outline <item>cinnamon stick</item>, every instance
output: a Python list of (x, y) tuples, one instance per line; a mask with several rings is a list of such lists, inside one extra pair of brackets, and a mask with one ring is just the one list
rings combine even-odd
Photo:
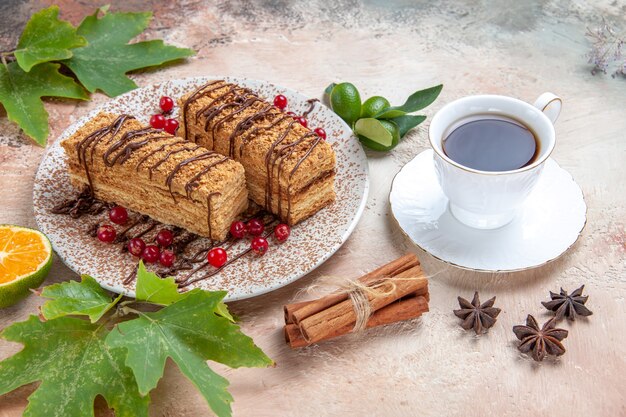
[[(421, 295), (419, 296), (411, 296), (394, 303), (388, 305), (373, 313), (367, 321), (366, 328), (369, 328), (388, 324), (399, 321), (412, 319), (421, 316), (421, 314), (428, 311), (428, 301), (426, 296)], [(291, 323), (285, 325), (284, 331), (286, 340), (292, 349), (307, 346), (312, 344), (306, 341), (299, 328), (296, 324)], [(334, 329), (325, 337), (317, 341), (325, 340), (346, 334), (351, 332), (353, 328), (352, 324), (340, 328)]]
[[(346, 300), (324, 310), (305, 318), (298, 324), (301, 332), (307, 342), (313, 343), (328, 337), (336, 329), (355, 323), (357, 318), (352, 301)], [(382, 282), (376, 294), (365, 293), (370, 305), (370, 310), (374, 312), (411, 293), (428, 286), (428, 279), (424, 277), (420, 266), (418, 265)]]
[[(344, 291), (339, 291), (328, 295), (319, 299), (315, 300), (296, 303), (286, 305), (284, 309), (286, 323), (294, 323), (299, 324), (302, 320), (348, 299), (349, 295)], [(405, 271), (420, 265), (419, 261), (416, 255), (412, 254), (407, 254), (366, 274), (356, 281), (364, 285), (370, 285), (384, 278), (392, 277)]]

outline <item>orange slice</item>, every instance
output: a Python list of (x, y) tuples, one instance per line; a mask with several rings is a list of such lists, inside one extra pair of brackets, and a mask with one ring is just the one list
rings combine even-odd
[(36, 230), (10, 225), (0, 225), (0, 309), (14, 304), (28, 294), (30, 288), (36, 288), (42, 283), (49, 271), (52, 260), (52, 251), (50, 242), (44, 234)]

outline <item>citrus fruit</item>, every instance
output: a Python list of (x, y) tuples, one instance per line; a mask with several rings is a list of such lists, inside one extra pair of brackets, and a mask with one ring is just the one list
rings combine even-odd
[(52, 250), (50, 242), (44, 234), (36, 230), (10, 225), (0, 225), (0, 308), (8, 307), (23, 298), (29, 293), (29, 289), (38, 287), (43, 282), (49, 271), (52, 261)]
[(373, 117), (381, 111), (390, 107), (389, 101), (385, 98), (381, 96), (374, 96), (367, 99), (362, 105), (360, 118), (369, 118)]
[(391, 145), (384, 145), (376, 141), (361, 134), (357, 135), (362, 144), (371, 149), (377, 151), (388, 151), (396, 147), (399, 142), (400, 138), (399, 129), (397, 125), (393, 122), (385, 120), (380, 120), (380, 122), (385, 128), (392, 136)]
[(350, 83), (340, 83), (333, 88), (330, 95), (330, 101), (332, 110), (337, 114), (351, 127), (360, 116), (361, 112), (361, 101), (359, 93), (355, 86)]

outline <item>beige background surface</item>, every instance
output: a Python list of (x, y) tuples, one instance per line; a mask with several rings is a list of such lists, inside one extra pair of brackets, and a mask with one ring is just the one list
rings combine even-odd
[[(113, 10), (155, 10), (155, 18), (149, 34), (198, 50), (198, 55), (185, 64), (133, 76), (140, 85), (191, 75), (224, 74), (266, 79), (318, 98), (329, 81), (351, 81), (359, 87), (364, 97), (380, 94), (399, 104), (413, 90), (444, 82), (441, 98), (426, 112), (430, 116), (448, 101), (473, 93), (505, 94), (530, 101), (546, 90), (560, 94), (566, 104), (556, 127), (558, 142), (553, 158), (573, 175), (582, 188), (588, 205), (588, 223), (580, 239), (566, 255), (542, 268), (514, 274), (472, 273), (449, 267), (415, 248), (404, 238), (390, 218), (387, 198), (392, 178), (402, 165), (427, 147), (427, 122), (413, 132), (389, 155), (370, 154), (371, 191), (364, 216), (347, 244), (318, 270), (294, 284), (273, 293), (229, 306), (242, 320), (242, 327), (279, 365), (273, 369), (217, 369), (231, 381), (235, 416), (310, 416), (343, 415), (366, 416), (626, 416), (626, 299), (626, 109), (626, 80), (591, 74), (583, 56), (589, 50), (584, 27), (597, 25), (604, 16), (626, 31), (626, 3), (622, 0), (583, 1), (483, 0), (431, 2), (426, 0), (309, 2), (296, 3), (284, 1), (234, 2), (174, 1), (163, 6), (162, 2), (114, 1)], [(422, 318), (297, 351), (286, 348), (281, 335), (282, 306), (321, 274), (357, 276), (409, 250), (418, 254), (431, 280), (431, 312)], [(570, 291), (584, 283), (590, 298), (588, 305), (595, 315), (563, 326), (570, 331), (564, 357), (538, 364), (518, 353), (511, 327), (532, 313), (542, 321), (550, 317), (539, 303), (561, 286)], [(4, 116), (0, 120), (0, 222), (34, 226), (31, 195), (33, 179), (43, 150), (30, 144)], [(152, 416), (208, 416), (208, 406), (174, 366), (167, 366), (166, 375), (153, 394)], [(469, 298), (476, 288), (486, 298), (495, 294), (502, 312), (494, 329), (480, 338), (462, 330), (452, 312), (459, 294)], [(28, 16), (47, 2), (5, 2), (1, 6), (0, 46), (10, 48)], [(97, 94), (91, 103), (53, 102), (48, 104), (53, 141), (69, 124), (107, 99)], [(19, 416), (35, 386), (29, 386), (0, 397), (0, 417)], [(35, 312), (39, 299), (31, 297), (15, 306), (0, 312), (0, 329)], [(94, 6), (90, 2), (62, 1), (62, 16), (76, 22)], [(76, 278), (57, 258), (47, 283)], [(15, 353), (20, 347), (0, 340), (0, 359)], [(108, 415), (105, 405), (98, 401), (99, 414)]]

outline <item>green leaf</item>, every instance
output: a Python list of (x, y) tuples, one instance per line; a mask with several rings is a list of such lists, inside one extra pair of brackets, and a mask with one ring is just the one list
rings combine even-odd
[(60, 64), (44, 63), (36, 66), (28, 73), (22, 70), (15, 61), (5, 66), (0, 64), (0, 100), (6, 111), (9, 119), (18, 124), (28, 136), (32, 137), (39, 145), (45, 146), (48, 133), (48, 115), (41, 100), (42, 96), (53, 96), (80, 99), (87, 99), (88, 97), (84, 89), (71, 78), (62, 75), (58, 72)]
[(118, 417), (131, 417), (148, 416), (149, 396), (140, 396), (132, 371), (124, 365), (124, 350), (111, 348), (104, 342), (108, 332), (105, 328), (77, 318), (65, 317), (42, 322), (34, 315), (25, 321), (13, 324), (0, 334), (4, 339), (24, 344), (24, 348), (16, 354), (0, 362), (0, 395), (4, 394), (24, 385), (37, 381), (42, 381), (40, 385), (28, 399), (29, 403), (23, 415), (27, 417), (81, 417), (94, 415), (94, 400), (97, 395), (102, 395)]
[(175, 362), (181, 371), (200, 391), (214, 412), (219, 416), (230, 416), (232, 397), (227, 391), (228, 381), (211, 370), (206, 363), (207, 360), (213, 360), (234, 368), (242, 366), (257, 367), (272, 365), (272, 361), (253, 343), (252, 339), (241, 333), (238, 326), (215, 314), (216, 309), (226, 293), (222, 291), (218, 292), (210, 292), (197, 289), (192, 291), (183, 299), (154, 313), (141, 313), (138, 318), (121, 323), (108, 335), (107, 342), (111, 347), (122, 347), (127, 349), (126, 365), (133, 370), (141, 393), (146, 393), (155, 387), (162, 376), (166, 360), (169, 356)]
[(46, 319), (53, 319), (64, 316), (71, 315), (88, 315), (92, 323), (96, 322), (122, 298), (122, 294), (112, 300), (110, 294), (99, 285), (96, 280), (87, 275), (82, 275), (80, 283), (76, 281), (65, 282), (48, 286), (43, 289), (41, 296), (47, 298), (51, 298), (41, 308), (41, 312)]
[(59, 7), (55, 5), (34, 14), (27, 23), (21, 36), (14, 55), (19, 65), (26, 71), (30, 71), (32, 67), (40, 63), (71, 58), (72, 56), (71, 49), (88, 44), (84, 37), (76, 35), (76, 29), (69, 23), (58, 19)]
[[(137, 274), (136, 295), (136, 299), (162, 305), (169, 305), (186, 297), (190, 293), (179, 293), (178, 288), (173, 277), (161, 278), (154, 273), (147, 271), (143, 262), (140, 260)], [(222, 301), (217, 306), (215, 313), (235, 323), (233, 316), (229, 313), (228, 308)]]
[[(143, 68), (154, 66), (193, 55), (193, 50), (166, 45), (161, 40), (157, 40), (134, 43), (129, 45), (127, 43), (146, 29), (152, 17), (152, 13), (107, 13), (100, 8), (94, 14), (85, 18), (78, 28), (78, 34), (85, 37), (89, 43), (84, 47), (73, 49), (73, 57), (64, 62), (75, 74), (88, 90), (93, 92), (99, 89), (111, 97), (127, 92), (138, 86), (126, 76), (127, 72)], [(102, 18), (98, 18), (98, 12), (106, 13)]]
[(437, 85), (437, 86), (415, 92), (409, 97), (403, 105), (391, 107), (378, 113), (375, 117), (378, 118), (388, 119), (397, 117), (423, 109), (436, 100), (444, 85)]
[(362, 135), (379, 144), (385, 147), (392, 145), (393, 136), (383, 125), (379, 120), (372, 118), (364, 118), (358, 120), (355, 125), (355, 133)]
[(415, 116), (411, 115), (406, 115), (390, 119), (390, 120), (398, 125), (400, 137), (404, 137), (408, 131), (412, 129), (421, 123), (426, 120), (426, 116), (420, 115)]
[(142, 260), (140, 261), (137, 273), (136, 290), (136, 299), (162, 305), (169, 305), (184, 298), (188, 294), (178, 293), (178, 288), (173, 277), (161, 278), (153, 272), (148, 272)]

